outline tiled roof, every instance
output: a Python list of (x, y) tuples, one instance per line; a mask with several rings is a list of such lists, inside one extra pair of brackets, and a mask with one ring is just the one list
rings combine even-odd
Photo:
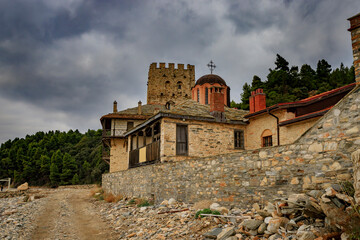
[[(173, 107), (172, 105), (170, 110), (162, 110), (159, 112), (168, 113), (172, 113), (170, 114), (189, 116), (205, 118), (214, 119), (214, 118), (210, 113), (210, 105), (204, 105), (197, 102), (193, 100), (189, 99), (182, 102), (174, 106)], [(245, 120), (244, 115), (245, 115), (249, 112), (248, 111), (229, 108), (225, 106), (225, 115), (227, 120), (231, 121), (243, 121)]]
[(356, 83), (353, 83), (346, 85), (332, 90), (315, 95), (311, 97), (306, 98), (298, 101), (293, 102), (281, 103), (278, 104), (279, 106), (284, 105), (291, 105), (301, 103), (305, 103), (309, 102), (313, 100), (317, 100), (322, 98), (322, 97), (330, 95), (334, 93), (340, 92), (344, 90), (351, 89), (354, 87), (355, 87)]
[(217, 83), (223, 86), (227, 86), (225, 81), (219, 76), (215, 74), (208, 74), (203, 76), (198, 79), (195, 85), (202, 85), (206, 83), (213, 84)]
[(110, 113), (101, 117), (100, 121), (101, 120), (105, 118), (128, 119), (146, 119), (157, 113), (157, 112), (166, 108), (162, 105), (152, 104), (141, 105), (141, 113), (143, 114), (138, 115), (138, 107), (129, 108), (115, 113)]
[(357, 83), (352, 83), (347, 85), (325, 92), (297, 101), (293, 102), (279, 103), (271, 106), (259, 111), (252, 113), (246, 115), (245, 117), (247, 118), (251, 117), (267, 112), (268, 110), (271, 111), (275, 109), (284, 109), (292, 107), (306, 106), (315, 102), (340, 94), (344, 92), (349, 91), (355, 87)]

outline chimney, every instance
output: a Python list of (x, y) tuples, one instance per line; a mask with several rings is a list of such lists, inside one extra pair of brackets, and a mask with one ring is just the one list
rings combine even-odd
[(350, 18), (349, 17), (350, 24), (350, 28), (347, 30), (351, 32), (352, 49), (353, 51), (353, 56), (354, 62), (353, 62), (355, 70), (355, 79), (357, 84), (360, 84), (360, 13)]
[(251, 96), (249, 97), (249, 101), (250, 113), (253, 113), (261, 110), (266, 109), (266, 96), (263, 92), (263, 89), (259, 88), (254, 91), (251, 92)]
[(223, 87), (211, 87), (210, 90), (210, 114), (215, 117), (216, 121), (222, 122), (226, 121), (224, 105), (224, 98)]
[(117, 102), (116, 99), (113, 103), (113, 111), (114, 113), (118, 112), (117, 107)]
[(142, 113), (142, 103), (140, 100), (138, 103), (138, 115), (141, 115)]

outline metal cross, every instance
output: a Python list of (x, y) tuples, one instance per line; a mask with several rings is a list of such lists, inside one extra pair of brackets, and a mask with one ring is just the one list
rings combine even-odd
[(209, 63), (209, 64), (206, 65), (209, 67), (209, 68), (211, 72), (211, 75), (213, 71), (216, 67), (217, 66), (213, 63), (212, 59)]

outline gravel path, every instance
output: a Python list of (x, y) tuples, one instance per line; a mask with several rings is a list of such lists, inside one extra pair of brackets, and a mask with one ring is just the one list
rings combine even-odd
[(23, 197), (9, 198), (0, 199), (0, 239), (72, 239), (76, 240), (81, 239), (115, 239), (112, 233), (112, 229), (100, 218), (97, 208), (92, 202), (93, 201), (89, 196), (89, 189), (63, 189), (51, 190), (46, 190), (46, 196), (26, 203), (22, 202)]

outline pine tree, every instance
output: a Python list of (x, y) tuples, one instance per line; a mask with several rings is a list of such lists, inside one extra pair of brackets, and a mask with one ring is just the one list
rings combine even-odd
[(79, 180), (78, 174), (76, 173), (75, 173), (71, 181), (72, 185), (78, 185), (80, 181)]
[(63, 161), (62, 172), (60, 177), (61, 179), (61, 185), (66, 185), (71, 183), (71, 180), (76, 172), (77, 168), (76, 163), (73, 157), (71, 157), (71, 155), (67, 153), (64, 154)]
[(51, 163), (50, 170), (50, 177), (51, 185), (54, 186), (58, 186), (60, 182), (60, 174), (56, 164), (55, 163)]

